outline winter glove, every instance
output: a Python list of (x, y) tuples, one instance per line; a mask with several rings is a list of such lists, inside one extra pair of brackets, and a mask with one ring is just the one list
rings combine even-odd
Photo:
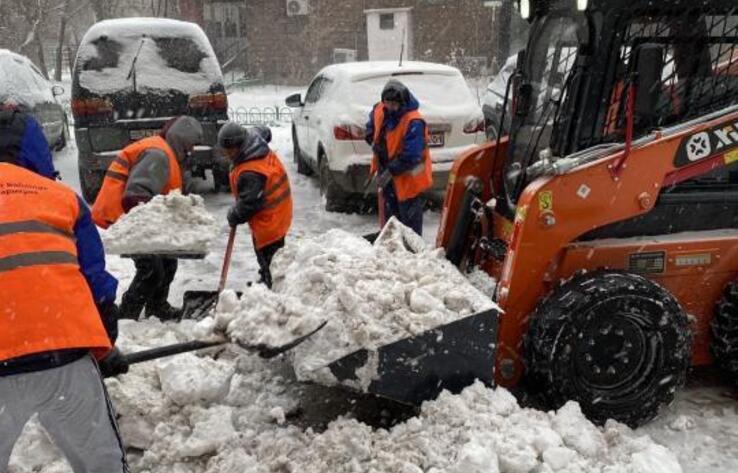
[(120, 352), (118, 348), (114, 347), (112, 351), (104, 358), (99, 363), (99, 368), (103, 378), (119, 376), (118, 375), (127, 373), (129, 369), (129, 365), (124, 355)]
[(236, 227), (239, 225), (246, 223), (246, 222), (239, 214), (237, 207), (234, 204), (229, 210), (227, 214), (227, 218), (228, 222), (231, 227)]
[(379, 189), (384, 189), (392, 180), (392, 175), (388, 169), (385, 169), (379, 173), (376, 180)]
[(119, 307), (113, 302), (104, 302), (97, 304), (98, 311), (101, 317), (105, 329), (112, 344), (115, 344), (118, 334)]

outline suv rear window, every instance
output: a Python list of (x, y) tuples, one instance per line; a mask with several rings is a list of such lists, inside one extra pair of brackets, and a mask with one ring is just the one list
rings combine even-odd
[(429, 73), (407, 74), (402, 74), (394, 76), (382, 76), (369, 78), (351, 83), (352, 91), (352, 100), (356, 103), (364, 105), (371, 105), (376, 103), (380, 100), (381, 92), (389, 79), (396, 79), (403, 83), (421, 103), (429, 103), (439, 106), (451, 106), (462, 105), (476, 101), (466, 83), (462, 77), (455, 75), (437, 74), (430, 72)]
[(147, 27), (93, 27), (85, 37), (78, 53), (78, 85), (96, 94), (110, 94), (125, 90), (133, 90), (135, 75), (136, 90), (150, 92), (176, 90), (187, 94), (208, 93), (214, 84), (222, 84), (222, 77), (217, 60), (204, 34), (190, 28), (157, 28), (154, 23)]

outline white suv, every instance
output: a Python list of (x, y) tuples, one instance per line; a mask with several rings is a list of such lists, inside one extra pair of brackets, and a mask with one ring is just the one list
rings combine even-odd
[(310, 85), (304, 98), (299, 93), (286, 98), (287, 105), (293, 108), (293, 128), (294, 158), (299, 172), (306, 175), (317, 173), (325, 196), (327, 210), (347, 210), (364, 195), (372, 153), (365, 140), (365, 128), (372, 106), (380, 100), (381, 92), (387, 81), (394, 78), (404, 83), (420, 102), (420, 110), (428, 124), (435, 191), (444, 191), (454, 159), (460, 154), (485, 139), (484, 118), (480, 107), (459, 70), (445, 65), (417, 62), (406, 62), (400, 67), (397, 62), (360, 62), (331, 65), (320, 71)]

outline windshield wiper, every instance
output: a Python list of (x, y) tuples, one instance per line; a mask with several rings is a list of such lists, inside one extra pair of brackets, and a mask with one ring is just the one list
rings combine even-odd
[(140, 41), (139, 47), (132, 61), (126, 80), (132, 80), (134, 93), (138, 92), (137, 91), (136, 69), (136, 65), (138, 58), (140, 54), (146, 38), (145, 34)]

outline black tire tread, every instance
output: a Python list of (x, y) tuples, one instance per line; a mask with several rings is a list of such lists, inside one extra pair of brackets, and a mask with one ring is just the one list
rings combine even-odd
[[(641, 425), (656, 416), (660, 408), (673, 400), (676, 390), (684, 385), (690, 361), (691, 347), (691, 334), (687, 315), (670, 293), (655, 283), (639, 275), (616, 271), (603, 271), (585, 274), (581, 273), (564, 282), (539, 304), (530, 319), (530, 327), (524, 339), (524, 351), (526, 359), (526, 384), (534, 388), (547, 407), (557, 409), (570, 400), (578, 401), (587, 417), (600, 425), (610, 417), (633, 427)], [(605, 406), (596, 399), (590, 399), (595, 394), (578, 391), (575, 383), (563, 376), (573, 371), (566, 372), (566, 353), (561, 353), (555, 348), (564, 330), (576, 328), (576, 312), (585, 313), (588, 306), (593, 307), (597, 302), (619, 296), (646, 297), (663, 303), (664, 312), (661, 318), (652, 322), (657, 329), (662, 342), (669, 340), (671, 345), (663, 350), (655, 375), (643, 392), (630, 396), (620, 409)]]
[(711, 323), (711, 330), (712, 338), (711, 351), (717, 367), (725, 378), (734, 385), (738, 385), (738, 280), (730, 283), (725, 288), (721, 299), (716, 303), (714, 317)]

